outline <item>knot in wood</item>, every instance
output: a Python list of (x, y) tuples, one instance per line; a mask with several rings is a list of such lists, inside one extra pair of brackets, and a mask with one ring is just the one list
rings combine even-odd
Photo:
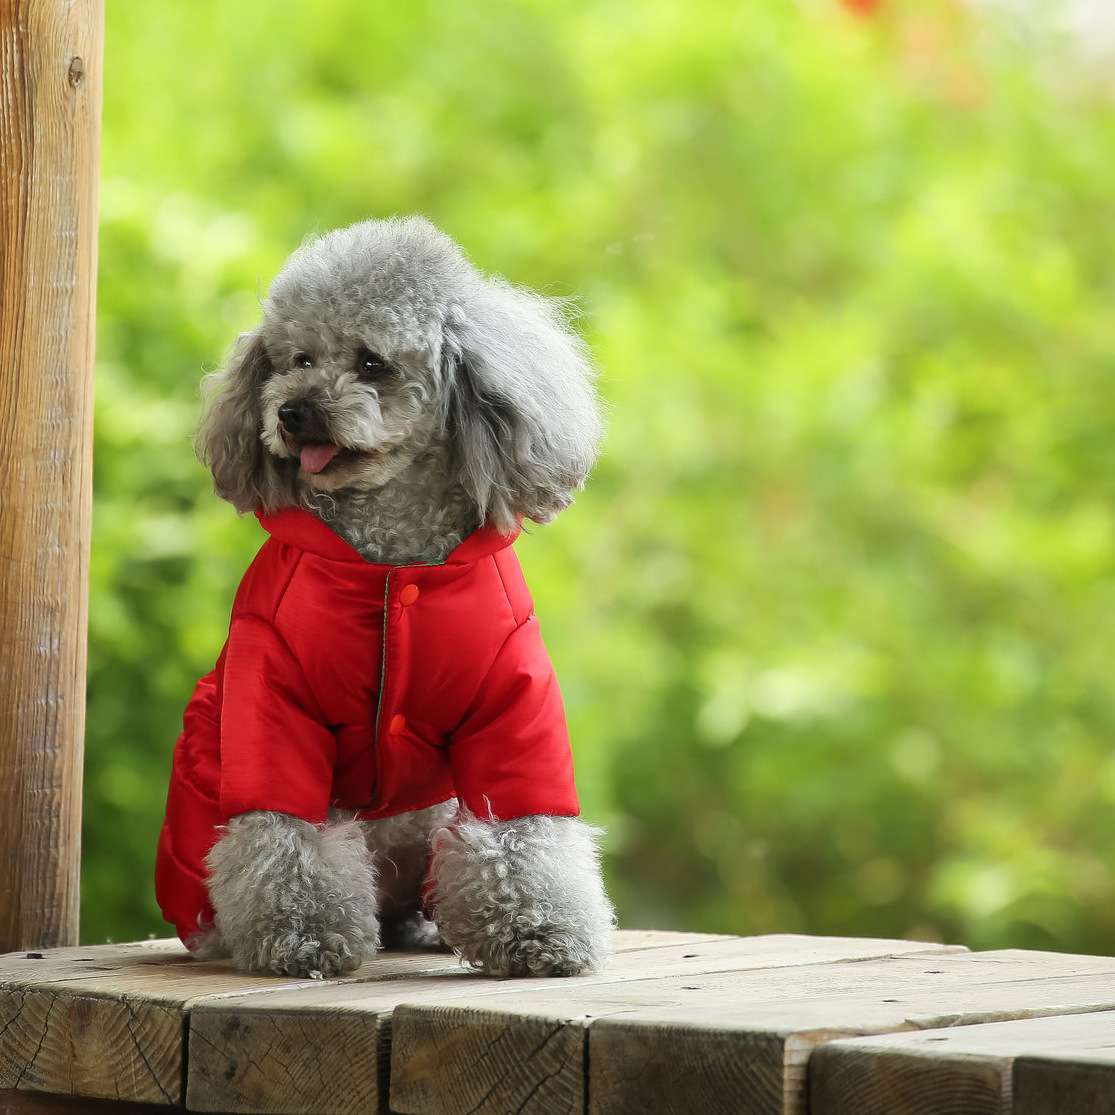
[(76, 89), (82, 84), (85, 74), (85, 69), (83, 59), (79, 56), (74, 56), (70, 61), (67, 73), (67, 79), (68, 83), (71, 87)]

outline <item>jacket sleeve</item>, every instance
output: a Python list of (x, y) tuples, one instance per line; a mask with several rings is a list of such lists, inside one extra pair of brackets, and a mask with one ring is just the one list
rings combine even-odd
[(543, 643), (537, 619), (532, 615), (512, 632), (502, 646), (469, 712), (451, 737), (449, 754), (459, 801), (477, 816), (504, 820), (536, 814), (577, 815), (579, 808), (573, 777), (572, 757), (563, 704), (553, 667)]
[(203, 921), (211, 924), (213, 916), (205, 881), (204, 860), (216, 837), (216, 829), (223, 821), (218, 800), (219, 702), (217, 675), (223, 667), (223, 659), (218, 666), (199, 681), (184, 713), (183, 728), (175, 747), (164, 822), (160, 832), (155, 868), (156, 896), (165, 918), (174, 924), (181, 939), (186, 942), (197, 934)]
[(262, 618), (242, 614), (233, 618), (224, 660), (220, 744), (221, 764), (220, 795), (222, 810), (230, 817), (256, 809), (283, 812), (316, 824), (327, 819), (337, 743), (322, 716), (298, 661), (274, 627)]

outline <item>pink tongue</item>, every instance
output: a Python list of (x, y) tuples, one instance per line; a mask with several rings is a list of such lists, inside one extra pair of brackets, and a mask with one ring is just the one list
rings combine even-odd
[(338, 446), (331, 444), (324, 445), (304, 445), (300, 451), (300, 461), (302, 470), (311, 474), (316, 474), (323, 470), (340, 451)]

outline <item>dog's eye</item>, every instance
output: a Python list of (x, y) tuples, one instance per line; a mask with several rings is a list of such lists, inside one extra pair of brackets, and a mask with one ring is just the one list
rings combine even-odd
[(295, 366), (305, 369), (313, 367), (313, 359), (307, 352), (299, 352), (295, 354), (293, 361)]
[(362, 347), (356, 354), (356, 368), (359, 373), (368, 376), (379, 376), (390, 370), (390, 365), (382, 356)]

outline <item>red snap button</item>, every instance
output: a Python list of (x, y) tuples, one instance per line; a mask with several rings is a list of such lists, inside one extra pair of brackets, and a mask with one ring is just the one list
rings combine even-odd
[(402, 588), (399, 598), (402, 604), (408, 606), (414, 603), (417, 599), (419, 595), (419, 587), (413, 584), (407, 584)]
[(390, 721), (389, 728), (390, 733), (396, 735), (401, 733), (404, 729), (406, 725), (405, 717), (401, 714), (395, 714)]

